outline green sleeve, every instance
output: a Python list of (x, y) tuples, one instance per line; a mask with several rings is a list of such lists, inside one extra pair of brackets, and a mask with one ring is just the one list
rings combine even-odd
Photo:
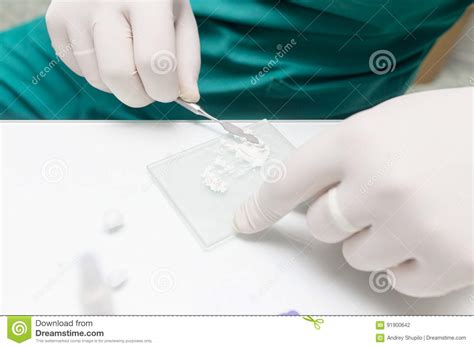
[[(421, 62), (438, 37), (457, 21), (471, 1), (467, 0), (400, 0), (396, 1), (380, 0), (294, 0), (274, 1), (197, 0), (191, 2), (198, 22), (201, 41), (202, 67), (199, 84), (202, 97), (201, 104), (212, 113), (223, 119), (340, 119), (404, 93), (412, 81)], [(132, 109), (120, 103), (114, 96), (94, 89), (81, 77), (74, 75), (55, 55), (51, 47), (44, 20), (39, 19), (0, 34), (0, 119), (196, 119), (193, 115), (174, 104), (155, 103), (143, 109)]]

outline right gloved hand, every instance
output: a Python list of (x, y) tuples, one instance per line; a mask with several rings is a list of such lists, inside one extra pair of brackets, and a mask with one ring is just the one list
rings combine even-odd
[(374, 272), (389, 270), (390, 285), (400, 292), (411, 296), (422, 297), (440, 296), (473, 284), (474, 253), (472, 221), (472, 105), (474, 88), (457, 88), (409, 94), (395, 98), (352, 116), (329, 131), (314, 138), (295, 151), (285, 163), (272, 164), (274, 176), (266, 182), (237, 210), (234, 221), (236, 232), (253, 233), (264, 230), (305, 201), (309, 206), (307, 217), (309, 229), (316, 239), (329, 243), (343, 242), (342, 250), (347, 263), (359, 270)]
[(125, 104), (134, 107), (143, 107), (155, 101), (170, 102), (180, 97), (188, 102), (196, 102), (200, 99), (197, 82), (200, 69), (200, 47), (198, 30), (189, 0), (142, 0), (138, 1), (110, 0), (52, 0), (46, 16), (47, 25), (53, 48), (66, 65), (77, 74), (85, 77), (89, 83), (100, 90), (112, 93)]

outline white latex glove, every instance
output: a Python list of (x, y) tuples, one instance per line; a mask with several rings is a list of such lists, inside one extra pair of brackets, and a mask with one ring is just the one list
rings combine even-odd
[(77, 74), (85, 77), (90, 84), (101, 90), (112, 93), (125, 104), (134, 107), (143, 107), (155, 101), (166, 102), (174, 101), (178, 96), (187, 101), (195, 102), (199, 100), (199, 93), (197, 83), (200, 67), (200, 45), (196, 22), (188, 0), (52, 0), (46, 16), (48, 31), (56, 53), (70, 69)]
[(347, 262), (356, 269), (367, 271), (388, 269), (393, 272), (395, 289), (402, 293), (417, 297), (436, 296), (473, 284), (472, 174), (472, 147), (473, 87), (432, 91), (399, 97), (357, 114), (300, 147), (285, 163), (286, 173), (278, 182), (264, 184), (236, 213), (233, 226), (238, 232), (253, 233), (267, 228), (300, 204), (310, 199), (307, 220), (311, 232), (318, 240), (329, 243), (343, 242), (343, 253)]

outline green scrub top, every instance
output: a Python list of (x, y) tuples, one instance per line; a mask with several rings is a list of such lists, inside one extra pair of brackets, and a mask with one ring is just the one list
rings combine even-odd
[[(202, 98), (200, 103), (211, 113), (223, 119), (341, 119), (393, 97), (403, 94), (410, 84), (421, 62), (438, 37), (454, 24), (471, 2), (467, 0), (286, 0), (279, 1), (249, 0), (196, 0), (191, 2), (199, 27), (201, 42), (202, 66), (199, 84)], [(195, 119), (195, 116), (173, 103), (166, 104), (156, 103), (142, 109), (132, 109), (120, 103), (114, 96), (94, 89), (82, 78), (75, 75), (54, 56), (43, 18), (19, 27), (0, 33), (0, 118), (5, 119)]]

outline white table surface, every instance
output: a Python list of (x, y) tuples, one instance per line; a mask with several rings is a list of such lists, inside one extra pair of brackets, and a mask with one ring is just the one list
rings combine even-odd
[[(170, 122), (0, 122), (1, 199), (2, 285), (2, 314), (83, 314), (78, 262), (83, 253), (93, 253), (97, 258), (104, 278), (116, 271), (127, 271), (128, 279), (124, 286), (110, 294), (114, 314), (278, 314), (292, 309), (304, 313), (337, 314), (473, 314), (473, 289), (469, 288), (441, 298), (417, 299), (401, 295), (394, 291), (382, 294), (374, 293), (369, 286), (369, 274), (351, 269), (343, 260), (340, 245), (326, 245), (311, 239), (305, 229), (304, 215), (295, 213), (283, 220), (267, 233), (249, 237), (235, 237), (210, 250), (204, 250), (151, 180), (146, 169), (147, 164), (210, 139), (218, 135), (218, 128), (208, 123)], [(275, 122), (274, 124), (293, 144), (299, 145), (311, 136), (336, 123), (330, 122), (299, 122)], [(113, 208), (122, 212), (125, 222), (123, 229), (113, 234), (103, 231), (103, 213)], [(48, 164), (58, 164), (63, 170), (63, 179), (56, 183), (44, 179), (44, 170)], [(166, 292), (157, 292), (151, 284), (157, 271), (163, 271), (172, 287)]]

